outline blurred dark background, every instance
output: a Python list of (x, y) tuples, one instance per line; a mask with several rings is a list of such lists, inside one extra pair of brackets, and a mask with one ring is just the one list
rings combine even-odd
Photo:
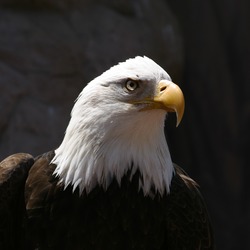
[(249, 166), (248, 147), (250, 140), (250, 73), (250, 1), (246, 0), (124, 0), (25, 0), (0, 0), (0, 160), (15, 152), (28, 152), (36, 155), (57, 147), (61, 141), (70, 116), (70, 111), (77, 96), (86, 83), (116, 63), (137, 55), (147, 55), (161, 65), (183, 89), (186, 99), (186, 110), (184, 118), (179, 128), (175, 128), (171, 115), (167, 123), (167, 136), (173, 160), (181, 166), (200, 184), (202, 192), (208, 205), (215, 231), (217, 250), (250, 249), (250, 214), (249, 181), (250, 173)]

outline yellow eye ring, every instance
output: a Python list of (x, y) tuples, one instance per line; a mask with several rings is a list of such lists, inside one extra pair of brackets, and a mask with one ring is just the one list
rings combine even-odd
[(132, 80), (128, 80), (125, 85), (125, 88), (129, 91), (133, 91), (139, 87), (139, 86), (138, 82)]

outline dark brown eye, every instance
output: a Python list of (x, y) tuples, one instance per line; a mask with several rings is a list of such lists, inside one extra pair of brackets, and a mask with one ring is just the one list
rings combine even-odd
[(132, 80), (128, 80), (125, 85), (125, 88), (129, 91), (133, 91), (139, 87), (139, 86), (138, 82)]

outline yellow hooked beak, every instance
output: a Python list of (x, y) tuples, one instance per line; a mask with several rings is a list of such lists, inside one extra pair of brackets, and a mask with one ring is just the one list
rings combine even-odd
[(175, 112), (177, 117), (177, 121), (176, 126), (178, 126), (182, 119), (184, 113), (185, 105), (184, 96), (180, 88), (175, 84), (171, 82), (166, 80), (163, 80), (159, 82), (157, 87), (155, 96), (151, 98), (147, 98), (141, 102), (145, 102), (148, 105), (141, 110), (161, 109), (165, 110), (168, 112)]

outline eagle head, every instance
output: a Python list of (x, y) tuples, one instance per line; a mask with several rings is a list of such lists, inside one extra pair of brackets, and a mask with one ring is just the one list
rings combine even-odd
[(137, 57), (133, 58), (114, 66), (90, 82), (82, 91), (76, 101), (71, 113), (71, 119), (68, 125), (63, 141), (56, 151), (52, 163), (56, 165), (55, 174), (65, 186), (72, 185), (74, 191), (78, 186), (81, 194), (84, 190), (89, 193), (97, 184), (106, 189), (115, 177), (119, 184), (124, 174), (131, 170), (131, 177), (138, 169), (143, 177), (137, 189), (143, 189), (144, 195), (150, 195), (152, 187), (161, 194), (168, 192), (174, 170), (164, 133), (164, 123), (167, 112), (177, 112), (177, 126), (180, 122), (184, 112), (184, 97), (179, 87), (173, 83), (167, 72), (152, 60), (147, 57)]

